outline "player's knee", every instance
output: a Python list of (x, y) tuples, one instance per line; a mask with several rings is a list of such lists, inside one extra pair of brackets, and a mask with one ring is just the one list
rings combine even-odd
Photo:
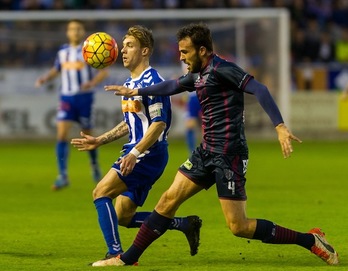
[(94, 189), (92, 193), (93, 199), (94, 200), (95, 200), (102, 197), (110, 197), (104, 188), (104, 187), (98, 184)]

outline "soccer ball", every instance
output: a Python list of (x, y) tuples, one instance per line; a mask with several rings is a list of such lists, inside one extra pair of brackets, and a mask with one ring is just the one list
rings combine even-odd
[(104, 32), (96, 32), (87, 37), (87, 38), (84, 42), (82, 50), (82, 54), (85, 61), (92, 67), (97, 69), (101, 69), (106, 67), (114, 63), (118, 56), (118, 47), (116, 42), (114, 38), (108, 34)]

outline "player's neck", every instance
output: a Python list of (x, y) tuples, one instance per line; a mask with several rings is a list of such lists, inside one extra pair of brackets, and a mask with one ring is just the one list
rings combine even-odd
[(80, 44), (80, 42), (76, 43), (78, 42), (71, 42), (68, 44), (72, 47), (78, 47)]
[(138, 78), (149, 66), (149, 62), (143, 62), (141, 63), (132, 70), (130, 72), (132, 80), (133, 79)]

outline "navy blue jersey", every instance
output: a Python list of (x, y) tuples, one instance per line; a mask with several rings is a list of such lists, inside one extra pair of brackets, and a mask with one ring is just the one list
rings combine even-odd
[(247, 73), (234, 63), (226, 61), (214, 54), (205, 68), (198, 74), (188, 74), (180, 78), (178, 83), (180, 87), (188, 91), (192, 91), (196, 90), (202, 109), (203, 149), (216, 153), (231, 154), (247, 154), (248, 152), (244, 130), (244, 88), (246, 84), (252, 76)]

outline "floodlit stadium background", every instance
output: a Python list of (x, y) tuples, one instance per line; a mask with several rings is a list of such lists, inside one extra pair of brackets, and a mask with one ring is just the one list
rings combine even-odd
[[(309, 1), (307, 5), (296, 1), (102, 1), (98, 4), (88, 1), (5, 1), (1, 2), (0, 31), (1, 46), (0, 53), (2, 64), (0, 68), (0, 139), (16, 138), (20, 139), (27, 138), (50, 139), (55, 137), (55, 112), (57, 104), (57, 89), (59, 85), (59, 79), (39, 89), (34, 88), (35, 79), (53, 64), (56, 52), (60, 45), (66, 41), (65, 34), (66, 20), (78, 17), (86, 22), (88, 34), (98, 31), (104, 31), (113, 35), (121, 48), (123, 36), (128, 27), (134, 24), (143, 24), (152, 29), (155, 37), (155, 50), (150, 63), (167, 79), (179, 76), (181, 72), (175, 35), (179, 27), (190, 22), (206, 22), (212, 30), (215, 52), (229, 60), (234, 61), (269, 87), (279, 106), (286, 122), (296, 134), (303, 138), (318, 139), (343, 139), (347, 137), (348, 123), (348, 102), (340, 100), (340, 92), (348, 81), (348, 72), (345, 67), (348, 57), (341, 53), (348, 23), (347, 6), (344, 1), (335, 1), (331, 4), (325, 1)], [(103, 84), (122, 83), (128, 75), (119, 57), (108, 80), (99, 86), (95, 111), (95, 120), (97, 132), (105, 131), (121, 120), (119, 97), (110, 97), (112, 93), (104, 93), (102, 89)], [(246, 95), (246, 125), (249, 138), (274, 138), (274, 133), (270, 121), (252, 96)], [(184, 116), (183, 96), (172, 97), (175, 111), (171, 133), (172, 137), (182, 137), (184, 128), (181, 124)]]

